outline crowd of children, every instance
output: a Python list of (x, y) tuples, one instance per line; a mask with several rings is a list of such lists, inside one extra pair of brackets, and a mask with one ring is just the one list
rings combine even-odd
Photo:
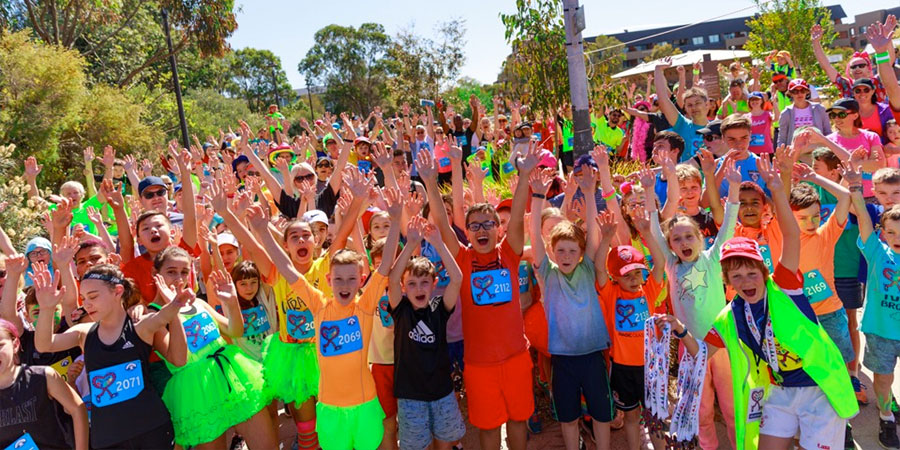
[[(664, 76), (668, 61), (655, 67), (655, 92), (625, 111), (609, 110), (594, 125), (595, 150), (574, 159), (570, 113), (537, 118), (524, 104), (509, 103), (510, 117), (499, 114), (504, 102), (495, 99), (493, 119), (473, 95), (469, 120), (440, 102), (418, 113), (404, 104), (393, 119), (376, 110), (368, 119), (327, 114), (289, 140), (289, 126), (274, 106), (256, 134), (242, 121), (236, 131), (183, 150), (173, 141), (159, 166), (103, 151), (104, 174), (95, 186), (92, 149), (85, 149), (86, 186), (73, 180), (62, 185), (45, 220), (47, 237), (36, 237), (19, 250), (0, 229), (0, 445), (6, 448), (273, 449), (280, 447), (278, 427), (288, 415), (296, 428), (294, 449), (458, 449), (470, 423), (482, 449), (500, 449), (503, 426), (511, 449), (524, 450), (530, 433), (539, 432), (534, 388), (549, 390), (564, 445), (573, 450), (585, 439), (598, 449), (610, 449), (614, 429), (623, 428), (626, 447), (685, 448), (791, 449), (854, 448), (850, 420), (869, 400), (859, 376), (859, 361), (872, 372), (881, 446), (900, 449), (891, 384), (900, 348), (900, 126), (900, 86), (892, 69), (894, 17), (868, 27), (875, 65), (864, 54), (851, 57), (846, 77), (829, 73), (846, 96), (826, 105), (810, 99), (811, 89), (786, 51), (771, 53), (772, 86), (765, 92), (744, 90), (747, 73), (737, 66), (729, 71), (730, 96), (712, 122), (707, 92), (698, 85), (671, 95)], [(610, 160), (625, 154), (643, 163), (633, 174), (613, 174)], [(43, 202), (36, 180), (42, 168), (30, 157), (24, 171), (34, 201)], [(504, 200), (483, 186), (486, 177), (509, 183), (511, 195)], [(714, 421), (719, 409), (729, 440), (720, 444)], [(821, 30), (813, 28), (812, 39), (818, 56)], [(625, 133), (625, 112), (633, 118), (631, 133)], [(493, 156), (509, 147), (506, 162)]]

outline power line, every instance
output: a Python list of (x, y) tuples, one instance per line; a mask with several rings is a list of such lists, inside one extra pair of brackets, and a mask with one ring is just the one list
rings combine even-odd
[[(591, 50), (584, 53), (586, 55), (611, 49), (650, 39), (697, 25), (705, 23), (729, 16), (749, 9), (757, 8), (757, 5), (752, 5), (743, 8), (710, 18), (661, 32), (623, 43), (609, 46), (604, 48)], [(761, 2), (759, 6), (769, 3), (774, 0), (767, 0), (762, 2)]]

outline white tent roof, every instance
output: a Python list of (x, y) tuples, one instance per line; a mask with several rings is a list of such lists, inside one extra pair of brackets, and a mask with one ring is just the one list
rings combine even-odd
[[(673, 67), (678, 66), (690, 66), (697, 62), (703, 61), (704, 55), (709, 54), (712, 61), (732, 61), (736, 59), (747, 59), (751, 57), (750, 51), (739, 50), (696, 50), (672, 56)], [(646, 62), (612, 76), (615, 79), (628, 77), (653, 72), (655, 67), (660, 60)]]
[[(866, 53), (873, 54), (875, 53), (874, 47), (870, 44), (867, 44), (864, 50)], [(895, 48), (899, 46), (900, 44), (900, 39), (893, 39), (893, 44)]]

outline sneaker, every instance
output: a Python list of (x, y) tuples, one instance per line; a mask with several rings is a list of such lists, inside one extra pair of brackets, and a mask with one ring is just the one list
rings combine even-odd
[(880, 429), (878, 439), (881, 446), (886, 449), (900, 449), (900, 439), (898, 439), (896, 427), (896, 423), (880, 419)]
[(868, 403), (867, 395), (865, 391), (867, 389), (865, 385), (863, 385), (857, 377), (851, 375), (851, 381), (855, 394), (857, 400), (859, 404), (863, 405), (867, 405)]
[(527, 422), (527, 427), (530, 433), (534, 434), (538, 434), (542, 432), (542, 422), (539, 415), (535, 411), (532, 415)]
[(849, 421), (846, 426), (845, 433), (845, 450), (855, 450), (855, 443), (852, 434), (852, 428)]

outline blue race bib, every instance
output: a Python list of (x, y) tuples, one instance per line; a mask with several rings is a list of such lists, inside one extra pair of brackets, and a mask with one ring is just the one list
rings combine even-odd
[(502, 168), (503, 174), (509, 174), (514, 172), (515, 168), (513, 164), (508, 161), (507, 161), (502, 164)]
[(511, 275), (509, 269), (500, 269), (477, 272), (473, 273), (470, 279), (473, 302), (477, 305), (481, 306), (507, 303), (512, 300), (512, 294)]
[(759, 246), (761, 255), (765, 264), (771, 274), (774, 272), (774, 267), (772, 259), (772, 256), (770, 248), (768, 244), (763, 244)]
[(825, 223), (834, 211), (836, 204), (822, 204), (820, 207), (820, 223)]
[(646, 320), (649, 316), (649, 310), (646, 299), (642, 296), (634, 299), (625, 299), (617, 298), (615, 306), (615, 327), (617, 331), (624, 332), (633, 332), (642, 331)]
[(348, 318), (334, 321), (323, 321), (320, 325), (320, 350), (322, 355), (326, 357), (341, 355), (361, 350), (363, 345), (363, 340), (358, 316), (354, 315)]
[(202, 312), (182, 322), (186, 334), (188, 349), (194, 354), (217, 339), (220, 335), (217, 325), (211, 316), (206, 312)]
[(457, 142), (459, 147), (464, 147), (468, 145), (468, 139), (466, 135), (462, 135), (458, 137), (457, 138)]
[(814, 269), (803, 274), (804, 282), (804, 291), (811, 304), (814, 303), (820, 302), (832, 296), (833, 295), (832, 291), (826, 282), (824, 278), (818, 269)]
[(244, 336), (246, 337), (258, 335), (269, 331), (271, 327), (268, 317), (264, 308), (260, 305), (255, 307), (243, 310), (241, 312), (245, 327), (244, 332)]
[(570, 137), (567, 139), (568, 147), (570, 147), (570, 148), (574, 146), (574, 137)]
[(144, 387), (142, 368), (140, 359), (89, 372), (92, 405), (99, 408), (133, 399), (141, 393)]
[(387, 295), (380, 297), (378, 302), (377, 313), (381, 321), (382, 326), (386, 328), (391, 328), (394, 324), (393, 319), (388, 311), (389, 303), (389, 299)]
[(26, 432), (19, 438), (11, 444), (4, 449), (6, 450), (39, 450), (36, 444), (30, 434)]
[(310, 339), (315, 336), (315, 328), (312, 313), (308, 310), (302, 310), (304, 311), (288, 309), (286, 313), (287, 327), (288, 334), (292, 337), (299, 340)]
[(357, 163), (358, 169), (363, 173), (367, 174), (371, 171), (372, 167), (372, 165), (370, 161), (364, 160), (359, 160)]
[(426, 242), (423, 242), (421, 249), (421, 254), (432, 262), (435, 268), (438, 280), (437, 287), (446, 287), (449, 283), (449, 277), (444, 266), (439, 254), (437, 252), (435, 248)]
[(751, 134), (750, 146), (763, 146), (765, 143), (765, 138), (763, 134)]
[(529, 265), (526, 261), (522, 261), (519, 266), (518, 271), (519, 293), (523, 294), (528, 292), (530, 287), (531, 274), (529, 269)]
[(90, 422), (92, 405), (91, 398), (91, 394), (89, 391), (88, 394), (82, 397), (83, 402), (85, 406), (88, 415), (88, 419)]
[(441, 158), (437, 161), (439, 162), (439, 167), (442, 168), (450, 167), (451, 163), (451, 161), (449, 157), (443, 157), (445, 158)]

